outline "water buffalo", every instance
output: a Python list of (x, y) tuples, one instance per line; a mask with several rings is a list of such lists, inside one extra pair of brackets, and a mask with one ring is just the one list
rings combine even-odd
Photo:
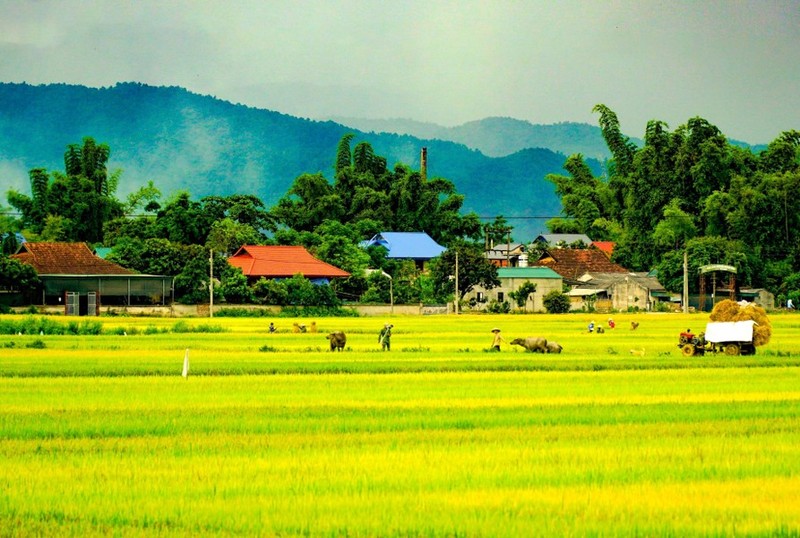
[(336, 331), (327, 335), (326, 338), (330, 340), (330, 350), (335, 351), (337, 350), (342, 351), (346, 344), (346, 336), (344, 332), (340, 331)]
[(562, 347), (559, 343), (552, 341), (548, 341), (547, 344), (547, 353), (556, 353), (560, 354), (563, 348)]
[(525, 348), (529, 352), (534, 352), (547, 353), (547, 341), (545, 338), (537, 337), (528, 337), (526, 338), (517, 338), (511, 341), (511, 345), (519, 345)]

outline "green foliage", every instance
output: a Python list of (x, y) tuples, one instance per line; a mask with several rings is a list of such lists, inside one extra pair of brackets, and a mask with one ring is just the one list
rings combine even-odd
[(0, 320), (0, 334), (13, 335), (77, 335), (81, 336), (94, 335), (99, 335), (103, 333), (103, 326), (101, 322), (94, 320), (88, 320), (64, 322), (58, 321), (47, 317), (37, 316), (27, 316), (19, 320), (7, 319)]
[(21, 212), (23, 225), (48, 240), (98, 242), (102, 240), (104, 223), (123, 214), (123, 205), (114, 195), (121, 172), (108, 173), (107, 166), (110, 150), (106, 144), (98, 144), (90, 137), (85, 137), (82, 144), (69, 144), (64, 157), (66, 173), (54, 172), (50, 174), (43, 168), (35, 168), (30, 171), (31, 197), (11, 191), (8, 196), (9, 203)]
[(486, 310), (489, 313), (498, 314), (502, 314), (509, 313), (511, 310), (510, 304), (506, 301), (500, 302), (493, 300), (487, 305)]
[(484, 255), (482, 244), (460, 241), (454, 243), (451, 247), (430, 263), (429, 269), (432, 280), (435, 296), (445, 303), (455, 291), (455, 271), (456, 251), (458, 254), (458, 283), (459, 301), (477, 285), (479, 285), (488, 290), (500, 285), (497, 269)]
[(516, 291), (512, 291), (508, 294), (516, 303), (519, 308), (525, 307), (528, 299), (531, 294), (536, 292), (537, 287), (536, 284), (529, 281), (525, 281), (520, 285)]
[[(718, 237), (725, 241), (724, 248), (696, 248), (704, 263), (722, 263), (733, 258), (740, 269), (738, 282), (743, 285), (776, 289), (785, 275), (800, 270), (800, 257), (796, 246), (800, 240), (800, 201), (791, 195), (800, 189), (800, 135), (797, 131), (784, 132), (761, 154), (730, 144), (718, 128), (702, 118), (691, 118), (671, 133), (662, 121), (648, 121), (643, 145), (638, 148), (622, 133), (616, 114), (603, 104), (593, 110), (600, 114), (600, 127), (613, 158), (607, 179), (594, 177), (579, 155), (570, 155), (564, 166), (570, 175), (548, 175), (562, 201), (564, 217), (547, 221), (548, 229), (561, 233), (584, 232), (594, 239), (615, 241), (614, 261), (632, 270), (647, 271), (657, 266), (664, 269), (662, 283), (672, 290), (676, 289), (680, 250), (696, 236)], [(701, 244), (722, 244), (715, 239)]]
[(22, 291), (35, 289), (40, 283), (38, 275), (32, 266), (20, 262), (13, 258), (0, 254), (0, 289), (11, 291)]
[(221, 280), (221, 289), (220, 291), (226, 302), (234, 304), (246, 304), (255, 302), (255, 297), (254, 290), (248, 284), (247, 278), (242, 272), (240, 268), (231, 266), (230, 264), (226, 264), (222, 271)]
[(548, 313), (554, 314), (565, 313), (569, 312), (571, 304), (570, 301), (569, 296), (557, 290), (553, 290), (543, 297), (543, 304)]
[(286, 306), (316, 306), (337, 308), (342, 304), (332, 287), (326, 284), (316, 285), (299, 274), (287, 279), (268, 280), (261, 278), (253, 286), (253, 294), (256, 301), (263, 304)]
[(176, 322), (172, 327), (170, 332), (179, 334), (192, 333), (217, 333), (228, 332), (228, 329), (218, 324), (211, 324), (203, 323), (195, 325), (191, 325), (187, 322), (183, 320)]
[[(742, 242), (719, 237), (700, 237), (688, 241), (686, 247), (688, 251), (689, 286), (690, 294), (699, 292), (700, 266), (716, 263), (731, 265), (737, 268), (737, 281), (751, 281), (761, 265), (760, 261), (750, 248)], [(683, 251), (670, 251), (665, 253), (661, 261), (657, 266), (659, 281), (664, 285), (666, 289), (677, 293), (682, 290), (683, 282)]]
[(353, 135), (346, 135), (341, 139), (337, 152), (335, 181), (333, 185), (321, 174), (304, 174), (296, 178), (289, 190), (271, 210), (278, 222), (295, 231), (314, 231), (326, 221), (335, 221), (347, 226), (358, 226), (359, 222), (367, 220), (373, 230), (413, 231), (424, 230), (435, 240), (446, 243), (453, 239), (463, 237), (479, 237), (480, 225), (476, 215), (462, 216), (460, 212), (464, 201), (463, 195), (458, 194), (453, 183), (443, 178), (424, 179), (420, 173), (400, 164), (392, 170), (386, 169), (386, 158), (376, 155), (370, 143), (360, 141), (350, 155), (349, 146)]

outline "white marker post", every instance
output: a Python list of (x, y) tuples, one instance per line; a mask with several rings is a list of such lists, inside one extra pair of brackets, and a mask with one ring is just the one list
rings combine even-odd
[(187, 378), (188, 378), (189, 368), (189, 348), (187, 348), (185, 352), (185, 354), (183, 364), (182, 377)]

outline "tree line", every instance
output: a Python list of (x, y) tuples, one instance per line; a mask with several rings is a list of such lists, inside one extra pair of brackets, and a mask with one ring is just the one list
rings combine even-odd
[(783, 301), (789, 296), (797, 297), (800, 286), (800, 216), (796, 194), (800, 185), (800, 131), (785, 131), (760, 152), (732, 145), (718, 128), (698, 116), (670, 132), (667, 123), (654, 120), (647, 123), (643, 144), (639, 148), (623, 135), (616, 113), (602, 104), (595, 107), (602, 133), (612, 155), (603, 177), (594, 177), (580, 154), (568, 156), (565, 165), (566, 175), (549, 175), (562, 202), (564, 216), (547, 222), (551, 232), (585, 233), (593, 239), (617, 242), (612, 259), (624, 267), (637, 271), (657, 270), (659, 279), (668, 290), (679, 293), (682, 288), (684, 249), (688, 252), (690, 271), (690, 291), (697, 292), (699, 266), (719, 262), (736, 267), (740, 284), (771, 290)]
[[(383, 247), (362, 248), (359, 243), (382, 231), (424, 231), (437, 241), (460, 252), (463, 260), (471, 259), (475, 269), (459, 283), (462, 297), (476, 283), (497, 284), (496, 271), (482, 256), (483, 227), (474, 213), (460, 214), (464, 199), (448, 179), (429, 178), (401, 163), (389, 169), (385, 158), (376, 154), (369, 143), (361, 142), (352, 147), (353, 135), (345, 135), (336, 147), (332, 182), (321, 173), (299, 175), (274, 207), (269, 208), (255, 195), (208, 196), (194, 201), (188, 191), (180, 191), (165, 199), (152, 181), (121, 200), (115, 194), (123, 172), (107, 170), (111, 148), (88, 137), (80, 144), (70, 144), (64, 154), (65, 171), (30, 170), (31, 195), (8, 191), (7, 202), (21, 214), (19, 219), (4, 218), (0, 232), (24, 230), (29, 240), (80, 241), (112, 248), (106, 259), (142, 273), (175, 276), (175, 299), (189, 304), (208, 301), (209, 254), (214, 251), (214, 273), (219, 280), (214, 289), (216, 302), (338, 306), (342, 299), (389, 303), (389, 281), (378, 272), (366, 273), (366, 267), (379, 269), (391, 276), (394, 303), (445, 302), (453, 293), (452, 270), (448, 257), (432, 262), (430, 271), (422, 274), (412, 261), (389, 260)], [(302, 278), (258, 282), (250, 286), (240, 270), (229, 265), (226, 258), (243, 245), (302, 245), (319, 259), (348, 271), (352, 277), (331, 282), (330, 286), (313, 286)], [(14, 252), (17, 247), (11, 233), (5, 233), (4, 253)]]

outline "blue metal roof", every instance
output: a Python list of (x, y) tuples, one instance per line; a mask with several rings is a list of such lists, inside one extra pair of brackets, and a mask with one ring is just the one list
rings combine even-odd
[(377, 245), (385, 247), (388, 251), (387, 258), (405, 259), (426, 260), (438, 256), (446, 250), (446, 248), (438, 244), (426, 232), (382, 232), (377, 234), (363, 244), (367, 247)]

